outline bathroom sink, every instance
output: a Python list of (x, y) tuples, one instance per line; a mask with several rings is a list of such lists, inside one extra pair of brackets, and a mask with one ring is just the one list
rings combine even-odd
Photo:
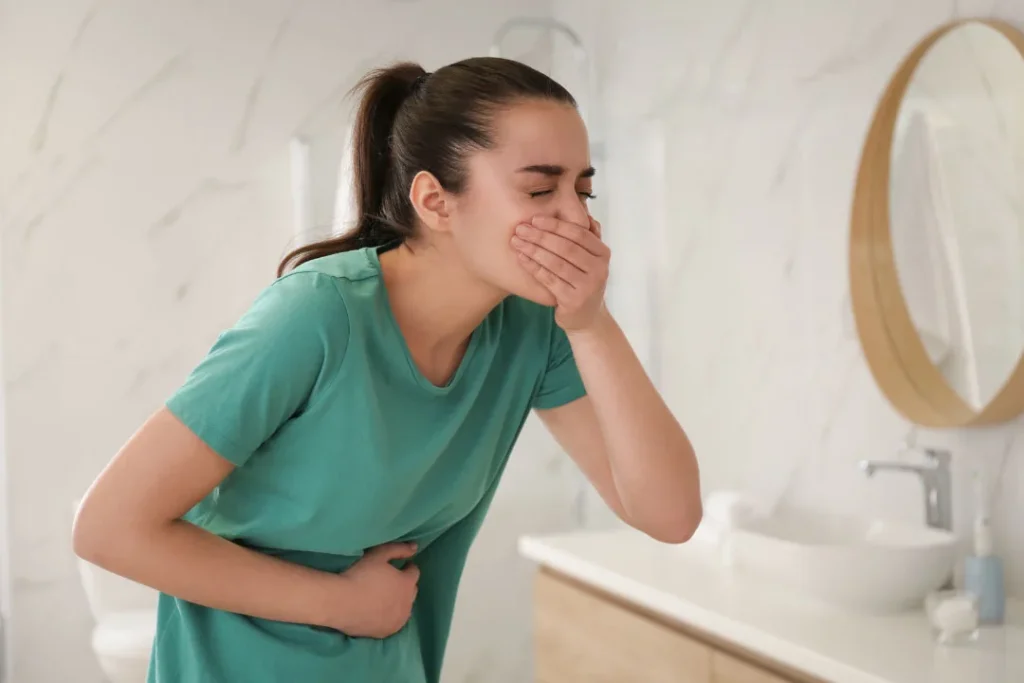
[(903, 525), (857, 517), (790, 508), (775, 511), (769, 516), (735, 519), (729, 531), (720, 536), (724, 558), (737, 570), (763, 577), (767, 581), (833, 605), (858, 611), (884, 613), (920, 608), (929, 592), (942, 586), (952, 574), (955, 560), (955, 537), (949, 532), (922, 526)]

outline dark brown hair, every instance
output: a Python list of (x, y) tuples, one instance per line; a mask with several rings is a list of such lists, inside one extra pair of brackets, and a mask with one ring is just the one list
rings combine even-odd
[(491, 148), (494, 143), (490, 125), (496, 112), (514, 102), (531, 99), (553, 100), (576, 107), (576, 102), (567, 90), (545, 74), (514, 60), (487, 57), (462, 60), (429, 74), (418, 64), (406, 62), (369, 72), (353, 90), (362, 94), (353, 134), (355, 194), (357, 205), (357, 224), (347, 234), (299, 247), (288, 254), (279, 265), (278, 275), (305, 262), (334, 253), (404, 241), (415, 234), (415, 213), (408, 196), (413, 178), (419, 171), (430, 171), (447, 191), (459, 194), (466, 185), (466, 157), (472, 151)]

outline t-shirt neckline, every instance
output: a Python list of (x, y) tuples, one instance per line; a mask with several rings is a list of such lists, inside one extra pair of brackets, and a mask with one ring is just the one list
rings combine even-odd
[(464, 355), (455, 371), (445, 385), (436, 385), (423, 375), (413, 359), (407, 343), (392, 309), (385, 282), (378, 251), (389, 247), (365, 247), (364, 252), (368, 262), (375, 271), (380, 281), (380, 289), (381, 303), (391, 335), (398, 345), (406, 361), (409, 370), (415, 381), (424, 389), (437, 395), (444, 395), (452, 391), (458, 384), (471, 362), (478, 346), (483, 326), (486, 322), (486, 318), (472, 333)]

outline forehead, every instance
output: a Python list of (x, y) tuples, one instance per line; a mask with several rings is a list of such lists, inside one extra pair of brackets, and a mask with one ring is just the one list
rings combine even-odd
[(492, 123), (495, 146), (489, 151), (494, 160), (514, 168), (538, 164), (560, 165), (572, 171), (578, 171), (590, 167), (589, 142), (586, 128), (577, 110), (572, 106), (556, 102), (538, 100), (518, 103), (497, 113)]

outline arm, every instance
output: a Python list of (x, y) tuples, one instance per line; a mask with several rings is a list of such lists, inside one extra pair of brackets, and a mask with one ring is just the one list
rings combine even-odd
[(330, 626), (336, 621), (338, 604), (345, 602), (346, 584), (336, 575), (318, 572), (249, 550), (179, 519), (228, 475), (234, 465), (217, 455), (166, 409), (161, 409), (129, 440), (88, 491), (76, 516), (73, 534), (74, 551), (83, 559), (166, 593), (205, 606), (267, 619)]
[(702, 516), (698, 465), (688, 438), (651, 383), (623, 333), (604, 306), (603, 297), (610, 252), (600, 240), (600, 225), (592, 219), (589, 228), (549, 217), (538, 217), (513, 245), (524, 267), (555, 296), (555, 322), (564, 330), (588, 395), (565, 405), (537, 411), (550, 431), (585, 473), (611, 508), (626, 522), (662, 541), (683, 542), (693, 534)]
[(688, 540), (700, 522), (702, 511), (698, 465), (688, 438), (651, 383), (623, 333), (610, 315), (605, 314), (596, 327), (568, 335), (575, 358), (588, 392), (587, 396), (560, 407), (538, 412), (548, 429), (587, 476), (609, 506), (626, 522), (661, 541), (679, 543)]
[(265, 291), (235, 326), (221, 335), (211, 351), (168, 402), (125, 445), (89, 490), (77, 515), (73, 535), (74, 549), (81, 557), (111, 571), (195, 604), (265, 619), (331, 627), (353, 636), (385, 637), (395, 632), (408, 620), (419, 574), (412, 564), (399, 571), (388, 561), (412, 556), (414, 549), (408, 544), (391, 544), (370, 550), (342, 575), (323, 573), (250, 550), (180, 519), (183, 515), (221, 483), (236, 467), (242, 468), (279, 428), (316, 398), (320, 381), (335, 377), (349, 338), (347, 313), (332, 278), (311, 273), (299, 273), (283, 277)]
[(389, 564), (390, 560), (408, 558), (416, 551), (410, 544), (392, 544), (373, 549), (343, 575), (321, 572), (247, 549), (179, 519), (231, 472), (234, 466), (212, 450), (165, 408), (157, 411), (127, 443), (90, 488), (77, 513), (73, 533), (74, 551), (84, 560), (175, 597), (204, 606), (263, 619), (328, 627), (356, 636), (387, 637), (406, 623), (415, 596), (419, 570), (410, 564), (400, 571)]

